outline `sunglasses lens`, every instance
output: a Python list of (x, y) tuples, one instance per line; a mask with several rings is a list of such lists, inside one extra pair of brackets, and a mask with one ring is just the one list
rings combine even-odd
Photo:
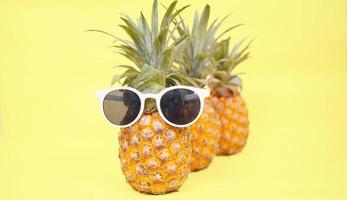
[(105, 115), (110, 122), (116, 125), (127, 125), (134, 121), (138, 115), (140, 111), (141, 105), (141, 101), (139, 96), (135, 93), (129, 90), (123, 89), (119, 89), (121, 90), (115, 90), (108, 93), (104, 99), (103, 106), (103, 108)]
[(199, 96), (193, 91), (188, 89), (175, 89), (167, 92), (163, 95), (160, 102), (160, 106), (162, 113), (168, 121), (174, 124), (181, 125), (185, 125), (190, 123), (196, 119), (199, 113), (201, 104)]

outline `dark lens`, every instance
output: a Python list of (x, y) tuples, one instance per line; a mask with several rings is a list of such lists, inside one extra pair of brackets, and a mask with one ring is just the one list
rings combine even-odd
[(201, 104), (199, 96), (193, 91), (186, 89), (175, 89), (165, 93), (162, 97), (160, 102), (161, 110), (166, 119), (171, 122), (178, 125), (184, 125), (189, 123), (195, 120), (199, 113), (200, 109), (200, 104)]
[(107, 94), (104, 100), (103, 104), (103, 108), (105, 115), (110, 122), (116, 125), (126, 125), (134, 121), (135, 119), (138, 115), (140, 111), (141, 103), (139, 96), (135, 93), (129, 90), (126, 90), (122, 89), (120, 90), (115, 90)]

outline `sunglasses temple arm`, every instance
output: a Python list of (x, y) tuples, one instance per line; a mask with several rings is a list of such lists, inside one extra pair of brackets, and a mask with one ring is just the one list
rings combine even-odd
[(100, 100), (102, 100), (104, 96), (104, 92), (103, 91), (99, 91), (96, 93), (96, 97)]
[(204, 96), (205, 97), (209, 97), (210, 95), (210, 90), (206, 89), (203, 89), (202, 92)]

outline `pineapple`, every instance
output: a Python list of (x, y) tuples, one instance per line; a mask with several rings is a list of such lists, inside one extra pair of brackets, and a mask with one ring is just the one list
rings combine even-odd
[(191, 157), (191, 152), (188, 128), (177, 128), (167, 125), (161, 118), (158, 112), (150, 112), (143, 115), (138, 122), (128, 128), (122, 128), (119, 137), (119, 142), (120, 146), (119, 153), (119, 157), (121, 161), (122, 170), (128, 182), (135, 190), (146, 193), (153, 194), (162, 194), (177, 190), (183, 184), (187, 177), (190, 170), (189, 168)]
[(221, 123), (219, 120), (219, 116), (216, 112), (215, 108), (213, 106), (210, 97), (205, 100), (204, 110), (200, 118), (190, 127), (192, 136), (192, 142), (191, 140), (192, 150), (192, 162), (190, 167), (191, 171), (197, 171), (205, 168), (209, 166), (217, 152), (218, 148), (218, 143), (220, 135)]
[(214, 55), (214, 60), (216, 64), (216, 69), (211, 75), (208, 80), (211, 91), (213, 102), (218, 113), (222, 123), (221, 136), (219, 140), (219, 144), (218, 155), (228, 155), (235, 154), (241, 151), (245, 145), (247, 141), (249, 130), (249, 126), (248, 113), (245, 102), (241, 95), (242, 83), (240, 77), (233, 73), (233, 70), (237, 65), (245, 60), (249, 57), (249, 53), (246, 52), (250, 44), (250, 43), (240, 50), (242, 43), (243, 42), (237, 43), (229, 54), (229, 42), (230, 38), (218, 42)]
[[(178, 25), (177, 31), (179, 36), (189, 35), (189, 39), (185, 40), (186, 46), (183, 53), (176, 61), (180, 67), (180, 72), (185, 75), (193, 78), (195, 82), (190, 82), (184, 83), (202, 88), (206, 86), (206, 77), (214, 69), (214, 63), (211, 61), (214, 55), (213, 53), (217, 45), (217, 40), (226, 33), (240, 25), (229, 28), (217, 37), (216, 33), (221, 25), (225, 18), (219, 21), (215, 20), (208, 26), (210, 15), (210, 6), (206, 5), (200, 17), (196, 11), (195, 13), (193, 25), (191, 31), (180, 16), (180, 21), (176, 20), (174, 21), (177, 27)], [(191, 171), (197, 171), (206, 168), (212, 161), (218, 150), (218, 142), (220, 137), (221, 125), (218, 113), (212, 105), (212, 98), (205, 98), (205, 106), (201, 117), (191, 127), (191, 132), (193, 136), (192, 141), (192, 160)]]
[[(127, 182), (136, 190), (142, 192), (152, 194), (162, 194), (177, 190), (183, 183), (186, 179), (190, 171), (191, 153), (189, 128), (179, 128), (173, 127), (165, 123), (160, 117), (153, 100), (147, 100), (144, 113), (138, 121), (131, 126), (126, 128), (121, 128), (119, 138), (119, 156), (121, 163), (121, 169), (126, 178)], [(188, 6), (175, 10), (177, 1), (172, 2), (167, 9), (159, 27), (158, 16), (158, 6), (156, 0), (153, 2), (151, 28), (148, 24), (142, 12), (136, 23), (129, 17), (125, 15), (121, 17), (125, 24), (119, 26), (130, 36), (131, 41), (121, 39), (111, 34), (101, 31), (113, 37), (122, 44), (114, 46), (119, 49), (121, 54), (134, 63), (134, 66), (124, 65), (118, 66), (127, 70), (124, 73), (113, 78), (112, 84), (117, 82), (122, 81), (122, 85), (126, 85), (135, 88), (144, 93), (157, 93), (167, 87), (180, 84), (182, 80), (190, 80), (189, 77), (178, 76), (173, 70), (173, 62), (183, 49), (186, 36), (184, 35), (175, 42), (172, 38), (175, 26), (171, 26), (173, 19)]]

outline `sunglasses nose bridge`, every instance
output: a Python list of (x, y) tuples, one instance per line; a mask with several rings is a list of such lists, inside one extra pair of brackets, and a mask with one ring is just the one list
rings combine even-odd
[(156, 100), (158, 95), (156, 94), (143, 94), (143, 98), (144, 100), (149, 99), (151, 99)]

